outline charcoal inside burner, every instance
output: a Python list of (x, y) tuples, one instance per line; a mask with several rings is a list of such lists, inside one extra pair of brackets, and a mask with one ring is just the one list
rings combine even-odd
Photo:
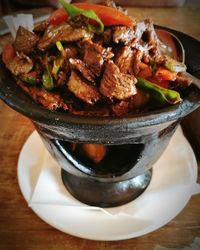
[(132, 144), (120, 145), (104, 146), (106, 151), (105, 155), (101, 160), (97, 162), (92, 159), (86, 154), (84, 148), (85, 144), (71, 144), (70, 142), (62, 141), (55, 140), (54, 142), (57, 148), (59, 148), (64, 154), (67, 160), (77, 168), (83, 172), (88, 174), (101, 175), (102, 177), (108, 175), (118, 176), (123, 174), (129, 171), (139, 160), (141, 156), (144, 149), (145, 144)]

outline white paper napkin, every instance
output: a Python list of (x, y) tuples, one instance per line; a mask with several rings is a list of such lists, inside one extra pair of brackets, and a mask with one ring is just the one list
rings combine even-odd
[(179, 127), (175, 134), (171, 140), (165, 152), (153, 167), (153, 174), (151, 182), (147, 189), (141, 196), (137, 198), (137, 201), (133, 207), (134, 201), (118, 207), (110, 208), (101, 208), (87, 205), (82, 203), (73, 197), (66, 189), (61, 178), (61, 168), (53, 158), (50, 155), (46, 150), (45, 153), (40, 173), (36, 184), (29, 202), (29, 206), (42, 205), (51, 205), (72, 207), (78, 209), (99, 210), (110, 215), (118, 215), (139, 216), (143, 213), (142, 211), (150, 202), (157, 200), (159, 205), (156, 209), (161, 210), (166, 208), (172, 200), (172, 193), (174, 198), (174, 203), (179, 202), (179, 193), (182, 192), (189, 198), (194, 194), (200, 193), (200, 185), (196, 183), (196, 176), (190, 168), (196, 164), (193, 154), (188, 154), (187, 150), (191, 150), (192, 149), (184, 146), (182, 137), (183, 137), (182, 131)]

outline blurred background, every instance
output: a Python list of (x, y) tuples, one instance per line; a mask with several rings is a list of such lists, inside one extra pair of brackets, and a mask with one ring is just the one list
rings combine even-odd
[[(14, 11), (21, 10), (28, 8), (40, 7), (43, 6), (58, 7), (59, 5), (57, 0), (33, 0), (29, 1), (23, 0), (0, 0), (0, 15), (4, 15), (10, 13)], [(138, 6), (144, 7), (142, 6), (149, 7), (176, 7), (185, 5), (196, 6), (200, 6), (200, 0), (147, 0), (149, 1), (143, 0), (115, 0), (116, 4), (118, 4), (122, 6), (131, 6), (140, 7)], [(94, 2), (96, 3), (102, 1), (100, 0), (90, 0), (87, 2)], [(72, 2), (84, 2), (84, 0), (72, 0)]]

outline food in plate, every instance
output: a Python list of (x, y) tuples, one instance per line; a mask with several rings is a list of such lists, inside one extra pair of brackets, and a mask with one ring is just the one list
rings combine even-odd
[(36, 102), (51, 110), (62, 110), (68, 113), (78, 115), (109, 116), (120, 116), (148, 111), (156, 108), (181, 102), (181, 97), (178, 89), (185, 88), (188, 84), (182, 73), (186, 71), (186, 66), (165, 54), (166, 46), (159, 40), (151, 20), (136, 21), (124, 13), (121, 9), (88, 3), (78, 3), (73, 5), (61, 0), (62, 8), (55, 11), (49, 19), (36, 26), (32, 33), (20, 25), (14, 43), (6, 45), (2, 54), (2, 60), (15, 79), (17, 84)]

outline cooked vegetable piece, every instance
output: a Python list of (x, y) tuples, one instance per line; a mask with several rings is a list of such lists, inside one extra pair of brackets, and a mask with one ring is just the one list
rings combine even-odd
[(57, 76), (58, 72), (63, 64), (64, 60), (63, 58), (59, 56), (60, 57), (58, 57), (53, 61), (53, 65), (52, 72), (51, 72), (56, 80), (57, 78)]
[[(135, 25), (135, 21), (133, 19), (126, 15), (122, 12), (116, 9), (109, 7), (106, 6), (89, 3), (77, 3), (73, 5), (71, 5), (77, 7), (80, 9), (88, 11), (92, 11), (97, 14), (95, 15), (98, 17), (98, 22), (102, 30), (103, 25), (99, 22), (101, 22), (106, 26), (120, 25), (124, 25), (130, 27), (131, 27)], [(64, 8), (60, 8), (54, 12), (53, 13), (48, 20), (49, 24), (57, 25), (68, 20), (68, 15), (65, 9)], [(93, 18), (92, 17), (93, 20), (97, 21)], [(70, 13), (74, 13), (73, 11)], [(90, 16), (87, 17), (90, 18)]]
[(122, 25), (126, 26), (131, 27), (135, 25), (135, 21), (130, 17), (126, 15), (122, 12), (114, 8), (108, 7), (106, 6), (89, 3), (76, 3), (74, 5), (82, 9), (87, 10), (93, 10), (98, 16), (101, 20), (105, 26)]
[(53, 79), (49, 71), (50, 70), (45, 70), (43, 74), (42, 79), (43, 87), (47, 90), (52, 90), (54, 87)]
[(169, 70), (162, 67), (158, 67), (155, 73), (155, 76), (161, 78), (163, 80), (171, 81), (175, 81), (176, 79), (177, 73)]
[(20, 80), (31, 85), (34, 85), (38, 83), (39, 82), (38, 75), (36, 71), (32, 71), (26, 74), (24, 74), (19, 77)]
[(179, 93), (173, 90), (163, 88), (143, 78), (138, 78), (137, 86), (142, 89), (143, 89), (147, 91), (156, 99), (160, 102), (162, 103), (166, 103), (175, 104), (181, 101), (181, 98)]
[(167, 57), (167, 59), (164, 65), (165, 67), (171, 71), (178, 72), (185, 72), (187, 68), (185, 64), (177, 61), (169, 57)]
[(55, 25), (57, 25), (63, 22), (67, 21), (68, 17), (66, 10), (64, 8), (60, 8), (58, 9), (51, 14), (47, 22), (50, 24)]
[[(67, 11), (68, 15), (72, 18), (78, 15), (82, 15), (91, 20), (95, 21), (99, 26), (99, 30), (96, 30), (102, 32), (104, 31), (104, 26), (102, 22), (97, 15), (93, 10), (84, 10), (73, 5), (65, 2), (64, 0), (60, 0), (60, 2), (63, 6), (66, 11)], [(90, 28), (93, 26), (89, 26)], [(95, 31), (95, 30), (96, 29), (92, 30)]]
[(64, 49), (62, 43), (59, 41), (57, 41), (56, 44), (57, 47), (60, 52), (64, 52)]
[(2, 55), (2, 59), (5, 65), (6, 64), (7, 64), (13, 60), (15, 56), (15, 51), (13, 46), (11, 46), (13, 45), (9, 43), (5, 45), (3, 49)]

